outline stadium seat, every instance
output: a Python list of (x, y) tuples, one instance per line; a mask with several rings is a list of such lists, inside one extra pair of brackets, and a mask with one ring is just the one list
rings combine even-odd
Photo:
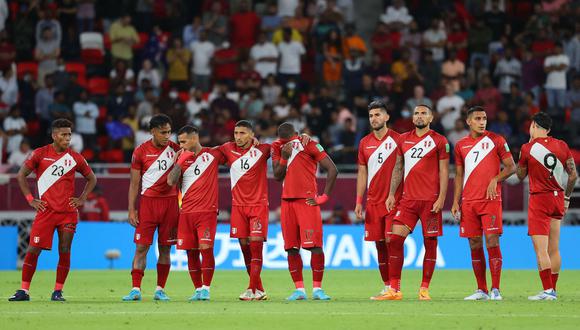
[(105, 150), (107, 147), (109, 142), (108, 140), (108, 136), (106, 135), (102, 135), (97, 137), (97, 143), (101, 150)]
[(88, 90), (90, 94), (97, 95), (107, 95), (109, 92), (109, 79), (107, 78), (91, 78), (88, 82)]
[(105, 34), (104, 37), (104, 45), (105, 49), (110, 50), (111, 48), (111, 40), (109, 35), (107, 34)]
[(17, 78), (20, 79), (28, 72), (32, 72), (35, 80), (38, 74), (38, 63), (36, 62), (18, 62), (16, 66), (17, 68)]
[(101, 152), (101, 160), (107, 163), (123, 163), (124, 160), (123, 151), (119, 149), (111, 149), (113, 150), (108, 150)]
[(89, 149), (84, 149), (81, 153), (82, 156), (89, 162), (94, 160), (95, 154), (93, 150)]
[(27, 134), (30, 136), (35, 136), (39, 134), (40, 132), (40, 122), (37, 120), (26, 121), (27, 129)]
[(179, 92), (178, 96), (181, 101), (185, 103), (187, 103), (190, 99), (190, 94), (187, 92)]
[(78, 84), (84, 87), (86, 86), (86, 67), (84, 63), (66, 63), (65, 66), (65, 70), (70, 73), (76, 73), (78, 78), (77, 79)]
[(138, 50), (143, 48), (146, 44), (148, 42), (149, 36), (147, 33), (143, 32), (140, 32), (138, 33), (139, 37), (139, 42), (135, 44), (134, 44), (132, 48)]
[(90, 65), (100, 65), (104, 63), (104, 53), (102, 50), (98, 49), (82, 49), (81, 52), (81, 58), (84, 63)]
[(99, 114), (98, 118), (99, 120), (103, 119), (102, 120), (106, 119), (107, 113), (107, 107), (103, 106), (102, 106), (100, 107), (99, 108)]
[(105, 47), (104, 46), (104, 38), (102, 34), (98, 32), (84, 32), (80, 34), (80, 41), (81, 49), (97, 49), (103, 51), (104, 51)]

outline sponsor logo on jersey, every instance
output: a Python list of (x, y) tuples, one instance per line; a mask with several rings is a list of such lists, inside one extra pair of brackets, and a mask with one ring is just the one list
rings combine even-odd
[(160, 155), (154, 154), (147, 154), (146, 157), (157, 157)]
[(366, 149), (375, 149), (378, 147), (376, 146), (367, 146)]
[(47, 157), (43, 158), (43, 160), (51, 161), (55, 162), (53, 161), (57, 161), (56, 160), (52, 158), (48, 158)]

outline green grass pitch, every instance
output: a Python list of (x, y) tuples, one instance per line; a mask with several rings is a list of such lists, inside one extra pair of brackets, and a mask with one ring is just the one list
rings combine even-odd
[[(263, 271), (263, 281), (271, 300), (247, 302), (236, 300), (249, 280), (243, 271), (224, 271), (217, 269), (212, 286), (212, 301), (189, 303), (186, 299), (194, 292), (187, 272), (171, 272), (166, 290), (173, 301), (159, 304), (151, 300), (156, 276), (154, 270), (147, 271), (143, 284), (144, 301), (138, 302), (122, 302), (120, 298), (130, 290), (130, 271), (71, 271), (65, 289), (66, 304), (48, 301), (54, 284), (55, 272), (38, 271), (32, 283), (31, 302), (10, 303), (6, 300), (20, 285), (20, 272), (0, 272), (0, 329), (195, 329), (253, 329), (257, 328), (276, 329), (432, 329), (500, 329), (511, 328), (580, 329), (580, 271), (563, 271), (558, 284), (559, 300), (554, 302), (529, 302), (526, 297), (540, 291), (539, 277), (536, 271), (503, 271), (502, 290), (505, 300), (500, 302), (492, 301), (468, 302), (461, 300), (475, 289), (475, 281), (471, 271), (436, 270), (431, 287), (432, 302), (417, 301), (417, 293), (421, 277), (421, 271), (403, 271), (403, 301), (387, 302), (370, 301), (369, 297), (382, 289), (378, 271), (328, 270), (325, 274), (324, 288), (333, 299), (329, 302), (313, 301), (286, 302), (285, 298), (293, 289), (288, 271)], [(310, 271), (304, 273), (305, 283), (311, 283)]]

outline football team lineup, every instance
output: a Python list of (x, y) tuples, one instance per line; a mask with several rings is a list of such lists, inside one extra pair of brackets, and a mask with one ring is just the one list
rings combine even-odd
[[(476, 290), (462, 300), (503, 300), (501, 236), (503, 232), (502, 220), (501, 183), (514, 174), (521, 180), (529, 176), (528, 231), (536, 256), (542, 291), (526, 298), (531, 301), (558, 300), (557, 286), (562, 262), (559, 250), (561, 220), (566, 212), (577, 177), (574, 161), (566, 143), (549, 136), (553, 120), (543, 111), (533, 116), (529, 129), (530, 141), (522, 146), (517, 165), (503, 136), (486, 130), (487, 118), (485, 109), (477, 106), (468, 109), (466, 122), (471, 132), (451, 149), (445, 137), (430, 129), (434, 114), (428, 105), (415, 106), (412, 116), (414, 129), (402, 135), (388, 128), (389, 114), (384, 103), (375, 100), (367, 106), (371, 132), (361, 140), (358, 150), (355, 216), (365, 222), (364, 241), (374, 242), (382, 290), (371, 297), (371, 301), (390, 301), (411, 300), (402, 290), (418, 292), (413, 300), (421, 301), (459, 299), (451, 284), (444, 287), (452, 293), (431, 298), (430, 288), (437, 261), (438, 238), (443, 234), (442, 212), (449, 181), (449, 160), (452, 153), (455, 160), (455, 174), (451, 214), (459, 221), (460, 235), (468, 240)], [(323, 147), (308, 136), (299, 134), (291, 123), (282, 123), (278, 128), (278, 139), (271, 144), (260, 143), (254, 136), (254, 127), (250, 121), (241, 120), (235, 124), (234, 141), (210, 149), (200, 144), (198, 127), (187, 125), (177, 130), (178, 143), (171, 141), (172, 122), (165, 114), (151, 117), (149, 125), (152, 138), (134, 150), (131, 164), (128, 219), (134, 228), (135, 249), (131, 273), (131, 289), (127, 295), (115, 298), (124, 301), (141, 301), (148, 252), (157, 233), (157, 273), (153, 301), (171, 301), (165, 288), (171, 267), (170, 247), (186, 251), (189, 276), (193, 285), (193, 294), (187, 301), (217, 300), (210, 294), (215, 270), (214, 246), (218, 208), (218, 167), (225, 164), (230, 168), (231, 198), (230, 237), (238, 240), (249, 282), (234, 281), (242, 291), (238, 300), (259, 301), (281, 296), (282, 283), (266, 291), (262, 271), (264, 243), (267, 237), (269, 219), (267, 174), (270, 157), (275, 180), (282, 182), (281, 228), (293, 290), (284, 300), (332, 300), (326, 288), (335, 287), (327, 277), (324, 288), (325, 260), (320, 206), (330, 199), (339, 171)], [(70, 269), (71, 247), (78, 220), (78, 209), (96, 185), (97, 178), (83, 157), (70, 149), (72, 123), (64, 118), (52, 122), (52, 144), (36, 149), (20, 169), (17, 178), (24, 197), (37, 212), (30, 233), (29, 245), (22, 265), (21, 286), (8, 301), (29, 301), (31, 284), (41, 252), (52, 248), (53, 234), (57, 231), (59, 257), (54, 288), (50, 301), (66, 301), (62, 292)], [(410, 288), (402, 279), (406, 239), (420, 221), (424, 252), (421, 274), (405, 272), (407, 277), (420, 277), (419, 288)], [(309, 250), (312, 284), (305, 285), (300, 249)], [(86, 178), (86, 186), (77, 198), (74, 193), (74, 176), (77, 171)], [(316, 173), (319, 166), (324, 169), (326, 180), (323, 191), (317, 191)], [(26, 179), (33, 171), (36, 175), (38, 196), (33, 196)], [(530, 281), (517, 283), (519, 287), (530, 290)], [(486, 283), (488, 265), (492, 284)], [(217, 302), (224, 297), (219, 292)]]

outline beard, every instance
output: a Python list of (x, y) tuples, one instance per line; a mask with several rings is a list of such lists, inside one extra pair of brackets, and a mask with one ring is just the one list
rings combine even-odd
[(377, 127), (373, 127), (371, 128), (375, 131), (378, 131), (386, 127), (386, 123), (383, 123), (383, 124)]
[(429, 125), (425, 124), (415, 124), (415, 127), (419, 129), (422, 129), (427, 127)]

